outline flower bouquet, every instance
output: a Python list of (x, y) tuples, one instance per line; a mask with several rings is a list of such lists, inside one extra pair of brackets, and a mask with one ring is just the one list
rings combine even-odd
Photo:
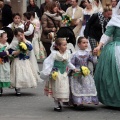
[(71, 17), (67, 16), (69, 15), (65, 15), (63, 16), (62, 17), (62, 23), (66, 26), (70, 26), (71, 25), (71, 21), (72, 21)]
[(90, 70), (85, 66), (83, 66), (81, 67), (79, 72), (73, 73), (73, 74), (74, 77), (83, 76), (81, 75), (86, 76), (90, 74)]
[(52, 80), (56, 80), (58, 76), (58, 69), (57, 68), (53, 68), (51, 74), (50, 73), (50, 77)]
[(26, 53), (28, 49), (26, 44), (24, 42), (20, 42), (18, 46), (18, 47), (20, 51), (20, 52), (25, 53)]

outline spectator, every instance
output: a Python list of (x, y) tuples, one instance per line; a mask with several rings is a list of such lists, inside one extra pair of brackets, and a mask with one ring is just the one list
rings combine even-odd
[(45, 0), (45, 1), (42, 5), (41, 3), (40, 10), (40, 21), (41, 19), (41, 18), (44, 12), (45, 5), (52, 0)]
[(52, 41), (49, 37), (48, 39), (48, 34), (52, 32), (52, 33), (56, 33), (58, 29), (61, 25), (61, 21), (62, 19), (60, 15), (56, 13), (58, 13), (58, 6), (56, 2), (50, 2), (48, 3), (47, 3), (45, 7), (45, 11), (41, 19), (42, 30), (41, 39), (42, 42), (46, 50), (47, 54), (48, 57), (50, 53), (50, 49)]
[(4, 2), (0, 1), (0, 30), (2, 27), (2, 10), (1, 10), (3, 3)]
[(27, 7), (27, 12), (36, 12), (38, 18), (40, 18), (40, 10), (38, 6), (36, 5), (35, 0), (29, 0), (29, 5)]
[(79, 35), (82, 25), (81, 22), (82, 24), (83, 18), (83, 14), (82, 10), (84, 10), (82, 8), (78, 6), (78, 0), (71, 0), (71, 5), (73, 5), (66, 10), (66, 14), (72, 18), (72, 24), (71, 25), (76, 37)]
[(102, 4), (100, 0), (94, 0), (93, 5), (94, 9), (94, 13), (101, 12), (103, 12), (103, 9)]
[(71, 0), (66, 0), (66, 2), (65, 3), (61, 3), (61, 9), (66, 12), (67, 8), (71, 6)]
[(111, 18), (112, 12), (112, 7), (110, 5), (106, 5), (104, 8), (103, 13), (97, 13), (93, 14), (87, 23), (86, 26), (84, 33), (84, 36), (89, 39), (89, 40), (92, 50), (96, 47), (97, 47), (97, 43), (99, 43), (101, 37), (104, 32), (105, 32), (107, 23), (108, 23), (110, 16)]
[(111, 0), (112, 10), (112, 14), (114, 14), (118, 1), (116, 0)]
[(13, 22), (12, 15), (11, 5), (11, 1), (9, 0), (4, 0), (6, 1), (0, 0), (2, 3), (3, 1), (2, 7), (1, 5), (2, 15), (2, 21), (3, 27), (7, 26), (11, 23)]
[(79, 6), (84, 9), (85, 9), (86, 5), (85, 4), (85, 0), (82, 0)]

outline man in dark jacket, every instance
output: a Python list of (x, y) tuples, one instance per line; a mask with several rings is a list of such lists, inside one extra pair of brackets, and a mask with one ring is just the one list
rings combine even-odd
[(66, 2), (65, 3), (61, 3), (61, 9), (66, 12), (67, 8), (71, 6), (71, 0), (66, 0)]
[(11, 5), (11, 1), (10, 0), (6, 0), (4, 1), (1, 11), (2, 9), (2, 21), (3, 27), (6, 26), (7, 26), (11, 23), (13, 22), (12, 14)]

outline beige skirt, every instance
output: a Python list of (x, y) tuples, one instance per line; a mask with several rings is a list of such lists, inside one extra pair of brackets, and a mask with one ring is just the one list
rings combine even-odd
[(35, 75), (35, 72), (29, 59), (24, 60), (20, 60), (17, 58), (15, 58), (11, 65), (11, 85), (12, 87), (21, 88), (29, 88), (36, 87), (37, 85), (37, 79)]
[(50, 80), (46, 82), (44, 91), (45, 93), (45, 95), (49, 96), (47, 97), (52, 97), (56, 100), (59, 100), (63, 102), (68, 102), (69, 100), (69, 82), (68, 77), (66, 72), (63, 74), (61, 74), (58, 70), (58, 76), (56, 80), (50, 79)]

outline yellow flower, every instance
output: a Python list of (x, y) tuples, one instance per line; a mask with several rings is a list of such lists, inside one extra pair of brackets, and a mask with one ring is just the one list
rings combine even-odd
[(58, 72), (54, 71), (52, 74), (52, 79), (55, 80), (56, 80), (58, 76)]
[(90, 71), (87, 67), (83, 66), (82, 65), (81, 69), (84, 76), (86, 76), (90, 74)]
[(20, 45), (22, 48), (22, 49), (27, 50), (27, 47), (25, 43), (23, 42), (21, 42)]

